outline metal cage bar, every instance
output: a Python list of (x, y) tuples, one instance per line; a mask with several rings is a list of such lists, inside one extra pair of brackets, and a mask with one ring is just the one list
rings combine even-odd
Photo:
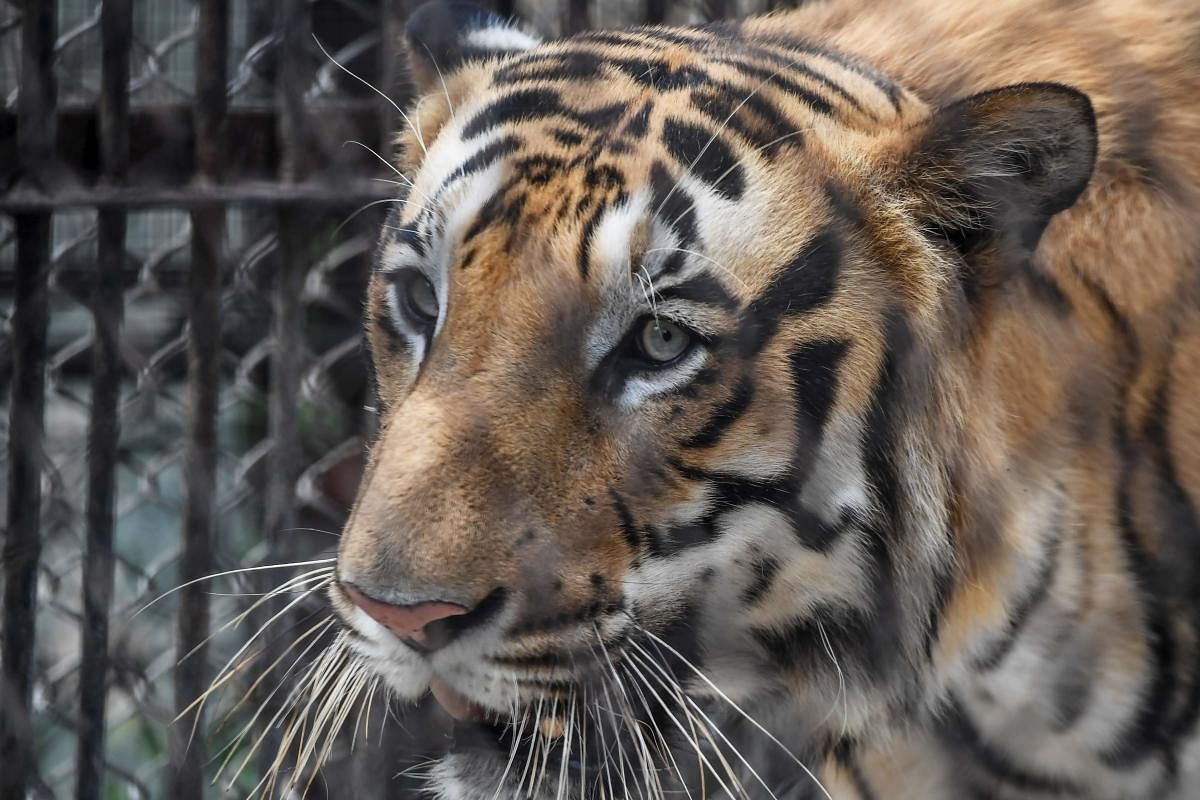
[[(0, 684), (0, 764), (0, 800), (24, 800), (35, 774), (31, 714), (37, 598), (37, 575), (41, 545), (43, 437), (45, 398), (45, 364), (48, 320), (47, 279), (51, 239), (50, 215), (45, 212), (16, 216), (16, 273), (13, 318), (13, 364), (9, 434), (8, 526), (2, 557), (4, 581)], [(18, 95), (17, 152), (31, 179), (43, 183), (48, 177), (55, 126), (56, 89), (53, 65), (56, 18), (54, 4), (26, 0), (21, 26), (20, 90)]]
[[(168, 796), (178, 800), (203, 800), (205, 749), (203, 739), (190, 734), (204, 724), (203, 704), (190, 708), (204, 691), (208, 679), (207, 648), (210, 625), (209, 592), (202, 579), (213, 571), (213, 554), (218, 402), (220, 389), (222, 256), (226, 211), (220, 205), (193, 208), (188, 317), (187, 382), (188, 411), (184, 463), (186, 495), (179, 577), (182, 586), (177, 617), (177, 663), (175, 677), (176, 721), (171, 734), (171, 763)], [(199, 179), (206, 182), (220, 182), (225, 143), (229, 0), (199, 0), (196, 37), (195, 160)]]
[[(121, 374), (120, 331), (123, 314), (123, 267), (126, 239), (126, 213), (119, 209), (104, 209), (98, 213), (97, 238), (97, 272), (92, 289), (93, 333), (91, 367), (91, 412), (88, 436), (88, 482), (85, 553), (82, 586), (83, 625), (81, 639), (80, 698), (75, 783), (77, 800), (99, 800), (103, 788), (106, 706), (109, 669), (109, 619), (113, 589), (114, 494), (119, 432), (118, 407)], [(129, 154), (129, 80), (133, 19), (132, 0), (106, 0), (100, 8), (101, 47), (101, 91), (99, 104), (101, 167), (102, 181), (119, 186), (126, 178)]]

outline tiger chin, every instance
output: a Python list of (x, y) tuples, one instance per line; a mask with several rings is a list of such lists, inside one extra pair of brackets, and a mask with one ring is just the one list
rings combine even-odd
[(1186, 798), (1200, 795), (1200, 160), (1200, 6), (1190, 0), (998, 0), (992, 3), (837, 0), (754, 19), (695, 27), (593, 31), (549, 43), (474, 6), (429, 3), (412, 15), (406, 36), (417, 93), (397, 142), (398, 195), (379, 240), (365, 316), (379, 397), (379, 433), (340, 546), (331, 598), (348, 652), (400, 699), (432, 694), (457, 721), (455, 746), (430, 771), (430, 792), (448, 800), (518, 797), (989, 798)]

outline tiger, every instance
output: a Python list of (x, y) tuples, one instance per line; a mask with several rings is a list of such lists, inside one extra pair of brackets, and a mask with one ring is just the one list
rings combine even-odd
[(736, 21), (587, 31), (551, 41), (471, 4), (436, 0), (413, 12), (403, 33), (415, 89), (395, 145), (396, 194), (380, 233), (364, 307), (379, 425), (338, 549), (329, 599), (353, 663), (400, 701), (432, 696), (454, 721), (454, 743), (426, 771), (430, 795), (447, 800), (530, 798), (1144, 799), (1200, 797), (1200, 82), (1200, 5), (1193, 0), (832, 0)]

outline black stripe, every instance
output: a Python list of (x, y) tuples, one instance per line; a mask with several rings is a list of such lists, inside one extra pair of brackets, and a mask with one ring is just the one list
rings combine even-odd
[(427, 251), (427, 244), (425, 239), (416, 228), (408, 227), (401, 227), (399, 221), (389, 221), (389, 230), (393, 233), (395, 241), (403, 245), (410, 247), (417, 255), (422, 256), (426, 255)]
[(542, 88), (517, 90), (503, 95), (478, 112), (466, 124), (463, 129), (462, 138), (469, 140), (487, 131), (509, 122), (534, 120), (568, 114), (561, 103), (560, 95), (554, 91)]
[(842, 247), (840, 237), (833, 229), (826, 229), (816, 235), (804, 245), (792, 260), (775, 274), (765, 291), (747, 306), (740, 321), (738, 334), (739, 348), (743, 357), (752, 357), (758, 354), (774, 336), (777, 331), (782, 317), (800, 315), (825, 305), (832, 297), (836, 289), (839, 272)]
[[(729, 294), (716, 278), (706, 273), (700, 273), (681, 282), (657, 291), (658, 297), (663, 301), (676, 299), (699, 304), (715, 306), (731, 312), (738, 310), (738, 301)], [(656, 278), (671, 273), (665, 265)], [(682, 256), (676, 253), (672, 255)]]
[(696, 89), (691, 92), (691, 100), (694, 107), (720, 127), (734, 132), (769, 158), (781, 149), (791, 145), (802, 145), (803, 138), (799, 131), (771, 103), (757, 95), (743, 102), (737, 100), (738, 88), (722, 83), (709, 88)]
[(592, 237), (606, 207), (602, 205), (594, 210), (584, 223), (581, 231), (578, 258), (578, 266), (582, 279), (586, 281), (589, 277), (590, 267), (590, 251)]
[(1131, 489), (1137, 470), (1138, 458), (1127, 423), (1128, 397), (1136, 377), (1139, 354), (1138, 341), (1131, 325), (1121, 314), (1104, 288), (1086, 275), (1079, 273), (1082, 282), (1097, 299), (1119, 335), (1123, 351), (1120, 359), (1125, 372), (1120, 407), (1116, 410), (1113, 436), (1122, 469), (1117, 480), (1116, 523), (1122, 547), (1135, 581), (1142, 613), (1142, 627), (1151, 655), (1149, 683), (1142, 704), (1133, 718), (1128, 721), (1117, 742), (1100, 755), (1108, 765), (1117, 769), (1131, 769), (1158, 751), (1163, 754), (1168, 772), (1173, 773), (1176, 767), (1175, 756), (1165, 735), (1166, 727), (1163, 723), (1176, 687), (1174, 672), (1175, 644), (1161, 593), (1163, 586), (1155, 564), (1141, 544), (1133, 515)]
[(727, 428), (743, 416), (753, 401), (755, 389), (753, 381), (747, 377), (742, 377), (735, 386), (731, 395), (715, 409), (701, 429), (680, 444), (685, 448), (707, 448), (717, 443)]
[(531, 52), (512, 59), (492, 75), (492, 82), (498, 86), (536, 80), (584, 81), (598, 78), (603, 68), (604, 60), (602, 53), (582, 48)]
[(845, 531), (860, 521), (854, 512), (846, 510), (836, 524), (829, 525), (799, 503), (799, 490), (794, 472), (777, 479), (761, 480), (718, 472), (712, 472), (686, 464), (676, 458), (670, 458), (669, 463), (683, 478), (706, 483), (709, 490), (709, 511), (697, 522), (671, 529), (676, 550), (712, 541), (717, 535), (716, 523), (721, 516), (752, 503), (761, 503), (778, 511), (788, 518), (798, 542), (810, 550), (825, 552), (839, 540)]
[(654, 104), (652, 100), (647, 100), (639, 110), (626, 124), (621, 133), (622, 136), (638, 140), (642, 139), (648, 131), (650, 117), (653, 110)]
[[(858, 111), (864, 108), (857, 97), (835, 80), (811, 66), (785, 57), (778, 53), (762, 47), (749, 46), (741, 55), (741, 59), (732, 57), (715, 57), (716, 61), (734, 68), (746, 75), (767, 82), (789, 94), (793, 95), (819, 113), (833, 113), (832, 107), (826, 99), (788, 77), (789, 73), (803, 76), (818, 83), (838, 97), (844, 103)], [(761, 58), (774, 64), (777, 69), (773, 70), (745, 61), (746, 57)]]
[(897, 112), (901, 109), (899, 87), (887, 76), (876, 69), (839, 53), (816, 45), (811, 42), (784, 35), (773, 35), (763, 41), (795, 52), (820, 56), (866, 79), (877, 87), (887, 98)]
[(640, 555), (643, 544), (641, 532), (634, 520), (631, 512), (623, 497), (615, 489), (610, 489), (609, 494), (614, 510), (617, 515), (621, 533), (630, 549), (635, 556)]
[(559, 652), (550, 651), (528, 655), (493, 655), (487, 657), (490, 662), (503, 666), (530, 669), (558, 669), (571, 667), (574, 663), (569, 657)]
[[(375, 320), (380, 329), (384, 332), (389, 349), (407, 349), (407, 339), (397, 325), (390, 312), (382, 312), (375, 315)], [(388, 291), (392, 291), (389, 287)]]
[(824, 674), (832, 667), (827, 650), (833, 650), (844, 673), (862, 671), (863, 675), (869, 675), (885, 665), (876, 662), (874, 655), (877, 648), (872, 646), (877, 634), (867, 609), (819, 604), (806, 617), (785, 625), (778, 625), (767, 628), (751, 628), (752, 635), (766, 653), (770, 661), (776, 668), (790, 673), (809, 674)]
[(667, 92), (685, 88), (708, 82), (710, 78), (705, 71), (691, 64), (674, 65), (664, 60), (657, 59), (617, 58), (609, 57), (606, 62), (622, 72), (639, 85), (658, 92)]
[[(726, 84), (724, 91), (731, 93), (733, 102), (738, 103), (751, 91), (756, 91), (764, 83), (781, 91), (802, 104), (814, 112), (824, 116), (833, 116), (835, 109), (829, 101), (810, 89), (786, 77), (782, 72), (762, 67), (733, 58), (718, 58), (717, 61), (726, 65), (745, 76), (760, 83), (749, 89)], [(787, 68), (813, 77), (819, 73), (797, 64)], [(856, 106), (858, 101), (853, 101)]]
[(835, 759), (849, 775), (856, 792), (859, 796), (859, 800), (878, 800), (878, 796), (871, 785), (857, 758), (854, 748), (854, 743), (843, 739), (834, 749), (833, 755)]
[(972, 764), (985, 771), (993, 780), (1027, 793), (1043, 793), (1055, 795), (1084, 795), (1082, 789), (1067, 779), (1032, 771), (1015, 763), (1010, 755), (997, 749), (985, 739), (961, 702), (956, 696), (950, 694), (945, 706), (938, 732), (943, 741), (953, 748), (968, 751)]
[(822, 432), (829, 413), (836, 398), (838, 383), (838, 370), (849, 346), (845, 340), (803, 342), (789, 353), (789, 362), (793, 383), (794, 400), (797, 413), (796, 421), (798, 437), (811, 440)]
[(736, 201), (742, 197), (745, 187), (745, 174), (736, 155), (722, 137), (707, 129), (679, 119), (668, 118), (663, 121), (662, 140), (665, 148), (680, 165), (711, 186), (714, 190), (728, 199)]
[[(1181, 484), (1171, 446), (1168, 427), (1173, 376), (1170, 370), (1175, 356), (1174, 351), (1166, 361), (1161, 381), (1155, 395), (1152, 414), (1144, 430), (1145, 438), (1153, 450), (1159, 479), (1157, 483), (1158, 509), (1165, 537), (1159, 560), (1172, 572), (1171, 583), (1177, 587), (1184, 587), (1182, 602), (1177, 604), (1177, 611), (1187, 618), (1194, 631), (1200, 632), (1200, 514), (1188, 493)], [(1189, 658), (1177, 659), (1176, 663), (1191, 664), (1189, 675), (1191, 685), (1176, 714), (1166, 727), (1165, 740), (1174, 749), (1182, 739), (1190, 737), (1200, 719), (1200, 646), (1193, 641)]]
[(575, 111), (571, 113), (571, 118), (579, 124), (592, 131), (603, 132), (611, 131), (628, 110), (628, 105), (624, 103), (616, 103), (584, 111)]
[(584, 138), (581, 134), (562, 128), (554, 128), (550, 133), (553, 138), (561, 144), (567, 147), (577, 147), (583, 143)]
[(876, 498), (885, 514), (889, 530), (899, 523), (900, 489), (895, 456), (897, 415), (900, 398), (904, 395), (903, 366), (913, 346), (913, 333), (899, 312), (893, 312), (885, 324), (884, 354), (864, 432), (864, 457), (866, 472)]
[(679, 187), (663, 163), (655, 160), (650, 169), (650, 186), (652, 199), (656, 212), (675, 230), (680, 240), (680, 246), (687, 248), (697, 241), (697, 226), (693, 199), (686, 191)]
[(849, 229), (857, 229), (862, 227), (866, 224), (867, 214), (849, 189), (831, 180), (827, 180), (824, 185), (825, 196), (831, 208), (840, 219), (844, 221)]
[(1014, 647), (1027, 623), (1048, 596), (1057, 572), (1061, 542), (1060, 532), (1056, 528), (1053, 533), (1053, 539), (1049, 542), (1033, 584), (1010, 613), (1004, 630), (998, 639), (988, 645), (986, 649), (974, 662), (975, 668), (982, 671), (991, 671), (1000, 666)]
[(754, 576), (754, 580), (743, 589), (740, 598), (742, 603), (748, 606), (757, 604), (766, 594), (770, 589), (777, 575), (781, 565), (777, 558), (770, 556), (765, 556), (758, 559), (749, 567)]
[(450, 173), (437, 190), (438, 195), (444, 192), (446, 188), (456, 181), (469, 175), (485, 170), (498, 160), (517, 151), (523, 143), (519, 137), (508, 135), (495, 140), (476, 152)]

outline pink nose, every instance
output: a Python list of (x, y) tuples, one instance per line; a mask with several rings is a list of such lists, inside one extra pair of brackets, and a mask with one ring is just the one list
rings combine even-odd
[(422, 644), (427, 644), (426, 626), (433, 622), (468, 613), (468, 608), (455, 603), (433, 601), (401, 606), (375, 600), (350, 584), (342, 584), (344, 590), (351, 601), (376, 621), (388, 629), (399, 638)]

